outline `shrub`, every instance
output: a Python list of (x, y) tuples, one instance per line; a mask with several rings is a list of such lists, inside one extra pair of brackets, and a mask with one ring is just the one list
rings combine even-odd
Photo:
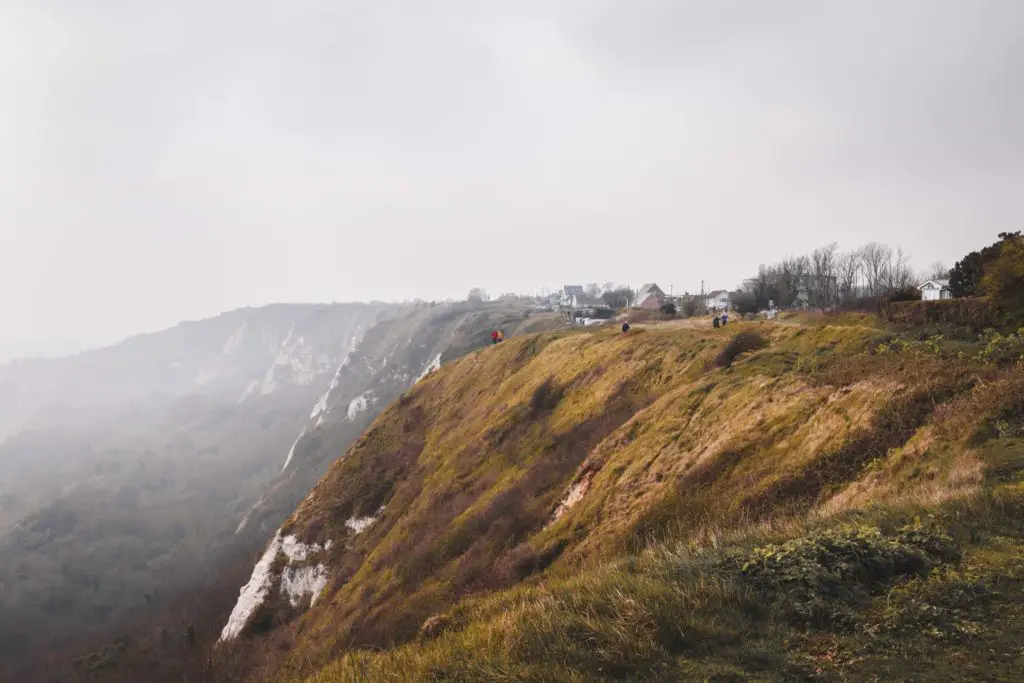
[(666, 302), (661, 306), (660, 310), (663, 314), (667, 316), (674, 317), (677, 315), (677, 309), (674, 303), (670, 302)]
[(931, 301), (900, 301), (888, 303), (882, 307), (881, 315), (887, 321), (898, 324), (915, 326), (939, 323), (957, 325), (979, 330), (994, 326), (996, 319), (995, 309), (988, 300), (980, 298), (969, 298)]
[(1015, 321), (1024, 320), (1024, 238), (1018, 237), (1004, 241), (997, 257), (987, 268), (982, 279), (982, 285), (985, 292), (991, 299), (995, 307), (1008, 318)]
[(724, 368), (730, 367), (737, 357), (744, 353), (758, 350), (767, 347), (769, 343), (766, 337), (757, 331), (745, 330), (735, 335), (715, 359), (714, 363), (717, 367)]
[(978, 359), (988, 364), (995, 365), (1006, 365), (1024, 361), (1024, 327), (1014, 333), (1004, 335), (994, 330), (986, 330), (982, 337), (985, 347), (978, 353)]
[(959, 553), (951, 537), (910, 525), (891, 536), (883, 534), (877, 527), (851, 527), (827, 530), (794, 539), (780, 545), (772, 544), (728, 555), (725, 564), (739, 570), (743, 577), (780, 605), (790, 618), (809, 627), (831, 624), (848, 625), (854, 620), (850, 607), (863, 602), (881, 587), (888, 585), (898, 577), (924, 574), (941, 562), (955, 559)]

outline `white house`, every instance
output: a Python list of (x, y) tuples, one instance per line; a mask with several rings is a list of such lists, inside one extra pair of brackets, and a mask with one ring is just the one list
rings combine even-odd
[(584, 295), (584, 287), (580, 285), (565, 285), (560, 294), (560, 306), (565, 307), (574, 306), (573, 297)]
[(951, 299), (952, 295), (949, 280), (945, 279), (928, 280), (917, 287), (921, 292), (921, 298), (926, 301)]
[(595, 310), (610, 309), (608, 305), (602, 298), (593, 296), (584, 293), (572, 294), (571, 301), (571, 305), (574, 309), (583, 310)]
[(707, 294), (705, 298), (705, 304), (708, 309), (713, 310), (726, 310), (729, 308), (730, 300), (729, 292), (726, 290), (716, 290)]

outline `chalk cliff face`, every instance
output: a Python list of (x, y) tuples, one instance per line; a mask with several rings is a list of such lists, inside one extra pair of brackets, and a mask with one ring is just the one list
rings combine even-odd
[(529, 331), (557, 328), (562, 324), (558, 316), (537, 314), (517, 305), (494, 305), (460, 303), (425, 305), (403, 309), (400, 313), (382, 315), (380, 321), (365, 333), (338, 365), (329, 384), (313, 405), (305, 425), (298, 430), (295, 440), (282, 458), (281, 470), (269, 485), (265, 493), (240, 522), (237, 531), (240, 536), (251, 534), (264, 538), (272, 534), (326, 470), (365, 430), (377, 415), (409, 388), (451, 360), (490, 344), (491, 331), (501, 329), (510, 336)]
[(233, 537), (239, 523), (281, 468), (282, 458), (342, 363), (380, 318), (400, 311), (398, 306), (356, 304), (280, 305), (233, 311), (208, 320), (184, 323), (166, 331), (132, 337), (117, 345), (58, 359), (21, 361), (0, 366), (0, 587), (0, 611), (22, 622), (8, 639), (0, 623), (0, 657), (18, 655), (33, 639), (85, 630), (145, 605), (157, 595), (196, 581), (248, 547)]
[[(495, 326), (507, 331), (558, 326), (556, 316), (535, 316), (522, 305), (462, 304), (370, 304), (285, 305), (235, 311), (69, 358), (19, 362), (0, 367), (0, 527), (0, 665), (56, 637), (75, 637), (184, 594), (201, 594), (206, 581), (247, 558), (272, 539), (288, 566), (269, 566), (290, 607), (299, 608), (315, 600), (328, 576), (315, 560), (329, 550), (275, 531), (329, 466), (397, 396), (449, 360), (487, 344)], [(245, 593), (253, 601), (266, 592), (257, 575)]]

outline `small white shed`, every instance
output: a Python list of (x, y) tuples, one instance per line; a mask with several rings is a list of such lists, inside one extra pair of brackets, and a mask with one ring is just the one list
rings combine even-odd
[(921, 298), (926, 301), (935, 300), (943, 300), (952, 298), (952, 293), (950, 287), (949, 280), (941, 279), (943, 280), (930, 280), (925, 282), (917, 287), (921, 292)]

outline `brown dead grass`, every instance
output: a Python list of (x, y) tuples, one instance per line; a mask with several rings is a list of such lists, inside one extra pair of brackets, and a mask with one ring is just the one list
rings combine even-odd
[[(828, 516), (874, 503), (904, 501), (932, 504), (976, 491), (982, 475), (982, 463), (966, 445), (988, 417), (963, 422), (953, 406), (990, 401), (981, 413), (1005, 411), (1005, 398), (1024, 385), (1018, 375), (998, 377), (965, 361), (924, 355), (868, 354), (879, 330), (865, 324), (806, 326), (740, 322), (726, 331), (667, 325), (638, 329), (627, 335), (610, 330), (569, 331), (507, 341), (440, 369), (391, 407), (333, 468), (289, 522), (299, 529), (323, 528), (323, 537), (343, 541), (333, 549), (331, 595), (296, 623), (293, 662), (300, 667), (353, 647), (383, 647), (417, 638), (423, 621), (474, 593), (506, 587), (534, 576), (561, 576), (666, 538), (711, 542), (735, 533), (785, 529), (809, 517)], [(707, 365), (737, 333), (754, 330), (770, 344), (738, 355), (725, 368)], [(373, 513), (382, 504), (386, 512), (369, 530), (352, 539), (342, 527), (349, 516)], [(584, 494), (570, 508), (561, 505), (575, 484)]]

